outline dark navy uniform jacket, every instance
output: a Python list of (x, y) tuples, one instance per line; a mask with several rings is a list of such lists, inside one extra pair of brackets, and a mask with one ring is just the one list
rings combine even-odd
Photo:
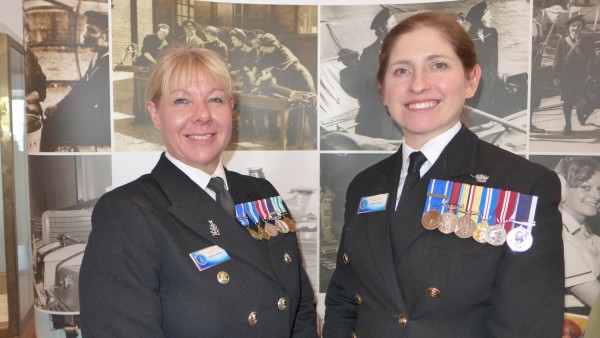
[[(323, 338), (351, 337), (353, 333), (360, 338), (377, 337), (560, 337), (562, 333), (564, 294), (564, 264), (560, 214), (557, 208), (560, 200), (560, 185), (556, 173), (485, 142), (463, 126), (443, 151), (435, 163), (414, 187), (395, 213), (394, 208), (402, 162), (401, 150), (357, 175), (347, 190), (345, 222), (338, 254), (337, 265), (326, 295), (326, 309)], [(513, 252), (507, 244), (500, 246), (479, 243), (471, 238), (462, 239), (453, 234), (447, 235), (437, 230), (426, 230), (421, 224), (428, 184), (432, 178), (482, 185), (538, 196), (532, 247), (524, 252)], [(389, 193), (387, 211), (357, 214), (360, 197)], [(474, 177), (475, 173), (490, 175), (486, 183), (478, 183)]]
[[(279, 234), (265, 243), (260, 244), (201, 188), (167, 159), (163, 154), (151, 173), (103, 195), (94, 208), (92, 219), (92, 230), (81, 267), (80, 288), (81, 322), (82, 334), (88, 337), (317, 337), (316, 320), (313, 291), (303, 267), (295, 233)], [(235, 204), (279, 195), (274, 187), (266, 180), (226, 171), (228, 184)], [(225, 250), (232, 259), (200, 271), (188, 254), (216, 245)], [(210, 222), (215, 223), (220, 235), (212, 236)], [(266, 253), (261, 250), (261, 244), (265, 245)]]

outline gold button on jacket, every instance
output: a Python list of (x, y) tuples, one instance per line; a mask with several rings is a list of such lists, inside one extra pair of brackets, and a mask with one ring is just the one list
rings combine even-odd
[(432, 298), (439, 298), (441, 295), (441, 291), (438, 289), (434, 287), (430, 287), (426, 289), (426, 294)]
[(282, 297), (278, 300), (278, 308), (281, 310), (285, 310), (287, 308), (288, 302), (286, 298)]
[(290, 255), (288, 255), (290, 254), (286, 252), (284, 255), (284, 260), (287, 264), (291, 264), (292, 263), (292, 259)]
[(225, 284), (229, 283), (230, 279), (230, 278), (227, 272), (223, 271), (220, 271), (217, 275), (217, 279), (219, 283), (224, 284)]
[(250, 313), (248, 317), (248, 323), (253, 326), (253, 325), (257, 324), (258, 320), (258, 313), (254, 311)]
[(407, 326), (408, 319), (407, 318), (404, 314), (400, 314), (399, 317), (398, 322), (400, 326), (401, 327), (403, 328)]

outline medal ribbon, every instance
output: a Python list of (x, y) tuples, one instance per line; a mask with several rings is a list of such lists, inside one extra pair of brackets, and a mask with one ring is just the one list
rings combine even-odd
[[(488, 221), (491, 220), (491, 223), (487, 223), (493, 226), (496, 222), (495, 217), (495, 208), (498, 202), (500, 191), (499, 189), (489, 188), (483, 188), (488, 191), (485, 200), (482, 197), (482, 204), (480, 204), (480, 211), (483, 207), (484, 212), (480, 219), (483, 221), (484, 220)], [(483, 203), (486, 205), (482, 207)]]
[(237, 220), (242, 226), (247, 227), (249, 226), (249, 222), (245, 212), (244, 203), (239, 204), (235, 205), (236, 217)]
[(435, 179), (431, 179), (429, 183), (428, 190), (428, 196), (426, 200), (425, 208), (423, 212), (423, 214), (424, 214), (432, 208), (432, 202), (434, 197), (433, 194), (434, 188), (437, 180)]
[(262, 200), (258, 200), (254, 201), (255, 206), (261, 219), (265, 221), (269, 218), (269, 215), (266, 206), (265, 200), (264, 199)]
[(460, 197), (462, 183), (458, 182), (449, 182), (451, 186), (451, 192), (449, 192), (450, 196), (448, 203), (448, 210), (451, 210), (450, 206), (458, 207), (459, 195)]
[(460, 195), (458, 200), (458, 204), (463, 206), (464, 209), (461, 210), (459, 207), (459, 212), (466, 214), (468, 211), (468, 206), (470, 197), (471, 185), (466, 183), (462, 183), (464, 184), (461, 184), (461, 190)]
[(245, 202), (246, 210), (250, 218), (255, 224), (259, 224), (260, 223), (260, 219), (258, 215), (258, 213), (255, 207), (253, 202)]
[(495, 209), (495, 214), (499, 223), (501, 224), (504, 223), (504, 227), (507, 233), (509, 232), (512, 227), (512, 224), (509, 219), (511, 215), (512, 216), (518, 195), (518, 193), (511, 191), (505, 190), (501, 190), (499, 195), (498, 202)]
[(281, 196), (280, 196), (271, 197), (271, 198), (275, 207), (280, 214), (288, 213), (284, 206), (283, 203)]
[(267, 206), (267, 210), (269, 214), (269, 218), (271, 219), (275, 219), (276, 218), (278, 213), (275, 208), (273, 204), (272, 198), (266, 198), (265, 201)]
[(481, 203), (482, 196), (484, 187), (482, 186), (473, 185), (471, 188), (471, 192), (468, 205), (467, 210), (471, 219), (477, 223), (480, 213), (479, 206)]
[(515, 223), (513, 227), (521, 226), (531, 232), (533, 224), (537, 202), (537, 196), (533, 196), (524, 194), (519, 194), (518, 202), (516, 207), (515, 218)]
[(436, 210), (441, 207), (442, 207), (444, 199), (448, 196), (444, 194), (446, 186), (448, 183), (448, 181), (435, 179), (431, 179), (429, 184), (428, 191), (428, 195), (425, 207), (424, 213), (431, 210)]
[[(439, 182), (443, 182), (444, 191), (444, 195), (447, 196), (446, 200), (447, 200), (445, 204), (443, 200), (442, 206), (442, 210), (441, 208), (440, 213), (443, 213), (450, 209), (447, 206), (450, 202), (452, 191), (453, 186), (453, 182), (449, 181), (441, 181)], [(439, 184), (442, 185), (442, 183)]]

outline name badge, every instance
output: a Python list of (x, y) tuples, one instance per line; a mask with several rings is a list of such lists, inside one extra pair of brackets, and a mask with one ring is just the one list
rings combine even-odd
[(204, 270), (224, 262), (230, 259), (230, 257), (226, 251), (219, 246), (215, 245), (189, 254), (193, 261), (201, 272)]
[(375, 195), (374, 196), (362, 197), (359, 204), (358, 210), (358, 214), (378, 211), (382, 211), (386, 209), (387, 200), (389, 193)]

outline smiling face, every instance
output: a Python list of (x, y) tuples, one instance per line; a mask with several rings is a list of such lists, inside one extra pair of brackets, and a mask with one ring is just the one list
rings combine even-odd
[(227, 146), (231, 138), (232, 126), (232, 110), (234, 102), (218, 82), (206, 71), (198, 69), (191, 76), (187, 77), (190, 81), (177, 80), (183, 78), (175, 74), (170, 78), (174, 79), (170, 86), (171, 90), (162, 97), (158, 104), (151, 101), (146, 104), (154, 125), (161, 133), (168, 153), (184, 163), (210, 174), (214, 172), (220, 160), (220, 154)]
[(576, 21), (572, 23), (568, 26), (569, 34), (572, 38), (575, 38), (579, 36), (582, 31), (583, 27), (583, 23), (580, 21)]
[(459, 119), (463, 109), (465, 99), (473, 96), (475, 92), (479, 81), (480, 69), (477, 64), (467, 76), (460, 59), (451, 45), (437, 29), (422, 27), (402, 35), (397, 38), (389, 54), (389, 61), (385, 72), (381, 90), (384, 105), (387, 107), (393, 120), (402, 128), (407, 144), (414, 148), (419, 149), (423, 144), (452, 127)]
[(575, 187), (569, 187), (567, 190), (567, 195), (565, 203), (565, 206), (571, 215), (580, 223), (584, 221), (586, 217), (594, 216), (598, 213), (598, 209), (600, 206), (600, 171), (596, 170), (592, 176), (588, 180), (583, 182)]

